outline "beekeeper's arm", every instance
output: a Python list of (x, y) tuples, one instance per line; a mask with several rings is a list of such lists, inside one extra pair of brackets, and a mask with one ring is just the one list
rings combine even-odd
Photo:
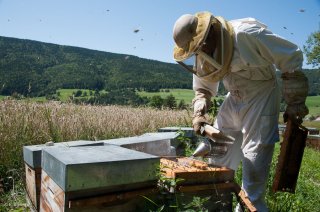
[(284, 121), (286, 122), (289, 118), (293, 121), (299, 122), (298, 124), (302, 123), (302, 119), (308, 114), (308, 109), (305, 104), (306, 99), (308, 92), (308, 81), (306, 77), (302, 71), (303, 55), (300, 49), (294, 44), (274, 34), (266, 29), (262, 29), (252, 36), (247, 33), (242, 33), (239, 38), (240, 39), (251, 44), (249, 48), (254, 48), (256, 50), (263, 60), (270, 62), (276, 66), (282, 73), (281, 77), (283, 81), (283, 96), (287, 105), (286, 110), (284, 114)]
[(209, 120), (208, 120), (206, 115), (211, 106), (211, 98), (212, 96), (216, 96), (218, 88), (219, 82), (214, 83), (212, 82), (206, 81), (202, 79), (195, 75), (193, 75), (193, 89), (195, 92), (195, 96), (192, 102), (194, 110), (193, 119), (193, 127), (194, 131), (198, 134), (201, 134), (200, 131), (201, 126), (205, 123), (209, 124)]

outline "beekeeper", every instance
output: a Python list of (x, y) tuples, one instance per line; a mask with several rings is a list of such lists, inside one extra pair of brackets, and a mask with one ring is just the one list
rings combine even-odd
[(193, 102), (194, 109), (193, 122), (193, 127), (196, 133), (201, 134), (200, 128), (204, 123), (208, 123), (207, 112), (210, 107), (211, 98), (217, 94), (219, 81), (222, 81), (228, 92), (216, 118), (214, 125), (224, 133), (233, 136), (236, 140), (223, 157), (210, 159), (210, 163), (227, 167), (236, 170), (241, 160), (243, 165), (242, 186), (248, 196), (259, 212), (268, 210), (264, 199), (267, 180), (275, 142), (279, 141), (278, 128), (278, 123), (280, 100), (279, 90), (276, 78), (276, 68), (282, 72), (283, 88), (283, 96), (287, 105), (284, 115), (284, 122), (289, 118), (299, 124), (308, 112), (305, 102), (308, 91), (308, 80), (302, 72), (303, 53), (296, 45), (273, 33), (266, 26), (253, 18), (249, 18), (227, 21), (223, 17), (214, 16), (208, 12), (199, 12), (194, 15), (188, 14), (183, 15), (174, 23), (173, 36), (175, 44), (174, 50), (174, 59), (185, 68), (193, 73), (193, 88), (195, 95)]

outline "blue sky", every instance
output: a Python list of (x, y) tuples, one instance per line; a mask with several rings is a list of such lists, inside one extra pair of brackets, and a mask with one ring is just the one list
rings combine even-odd
[[(0, 0), (0, 36), (21, 38), (58, 44), (81, 47), (109, 52), (133, 55), (144, 58), (173, 63), (172, 54), (173, 43), (172, 36), (172, 28), (177, 18), (186, 13), (194, 14), (199, 11), (209, 11), (216, 15), (222, 16), (228, 20), (247, 17), (253, 17), (264, 23), (275, 33), (295, 43), (302, 48), (310, 34), (320, 29), (320, 0), (270, 0), (266, 1), (250, 0), (50, 0)], [(140, 29), (136, 34), (134, 29)], [(312, 67), (304, 65), (305, 69)]]

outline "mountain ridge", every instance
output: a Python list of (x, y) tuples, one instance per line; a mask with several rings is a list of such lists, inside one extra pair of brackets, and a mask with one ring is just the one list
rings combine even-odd
[[(79, 47), (49, 43), (26, 39), (15, 38), (0, 36), (0, 95), (11, 95), (15, 93), (31, 96), (42, 96), (55, 93), (57, 89), (64, 88), (70, 88), (100, 90), (104, 89), (109, 90), (125, 89), (130, 88), (153, 92), (163, 88), (177, 88), (192, 89), (192, 75), (177, 64), (142, 58), (132, 55), (108, 52)], [(304, 72), (309, 80), (309, 95), (320, 95), (320, 69), (305, 69)], [(222, 85), (219, 89), (220, 94), (226, 93)], [(281, 75), (277, 72), (277, 79)]]
[(132, 55), (107, 52), (72, 46), (54, 44), (24, 39), (13, 38), (0, 36), (0, 94), (5, 95), (10, 95), (15, 92), (25, 95), (27, 94), (36, 96), (43, 95), (54, 92), (57, 88), (72, 88), (107, 89), (132, 88), (150, 90), (156, 90), (162, 88), (191, 88), (192, 80), (192, 76), (180, 68), (178, 64), (163, 62), (155, 60), (142, 58)]

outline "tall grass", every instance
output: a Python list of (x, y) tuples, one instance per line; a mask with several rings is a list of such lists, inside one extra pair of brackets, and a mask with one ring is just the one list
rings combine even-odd
[[(140, 135), (146, 132), (153, 132), (162, 127), (173, 126), (191, 126), (191, 114), (187, 111), (159, 110), (148, 108), (137, 108), (114, 106), (97, 106), (66, 104), (58, 102), (35, 103), (35, 102), (7, 100), (2, 100), (0, 103), (0, 211), (7, 211), (10, 209), (26, 210), (25, 199), (25, 194), (23, 190), (24, 177), (22, 147), (26, 145), (42, 144), (49, 141), (59, 142), (63, 141), (82, 140), (100, 140), (121, 137)], [(271, 211), (316, 211), (320, 206), (319, 197), (320, 199), (320, 168), (319, 157), (320, 153), (312, 149), (306, 148), (303, 159), (296, 191), (296, 194), (280, 193), (273, 194), (270, 190), (274, 174), (275, 166), (279, 152), (279, 145), (277, 144), (273, 160), (268, 184), (267, 201)], [(240, 181), (241, 169), (237, 174), (237, 180)], [(10, 192), (3, 193), (3, 190), (10, 189)]]
[(8, 100), (0, 101), (0, 180), (9, 169), (21, 168), (23, 163), (22, 146), (29, 145), (42, 144), (51, 141), (56, 142), (78, 140), (99, 140), (120, 137), (134, 136), (149, 132), (157, 131), (158, 128), (170, 126), (185, 126), (191, 123), (190, 117), (186, 111), (158, 110), (147, 108), (134, 108), (115, 106), (93, 106), (85, 105), (63, 104), (59, 102), (36, 103), (32, 102)]
[(173, 126), (189, 126), (191, 122), (189, 111), (158, 110), (149, 108), (136, 108), (116, 106), (97, 106), (66, 104), (59, 102), (54, 102), (38, 103), (31, 101), (2, 100), (0, 103), (0, 212), (13, 210), (16, 211), (29, 211), (25, 200), (24, 181), (25, 183), (22, 148), (26, 145), (42, 144), (50, 141), (59, 142), (63, 141), (82, 140), (100, 140), (112, 138), (140, 135), (146, 132), (153, 132), (162, 127)]
[(319, 159), (320, 153), (314, 149), (306, 147), (304, 153), (303, 159), (301, 165), (297, 183), (296, 189), (294, 194), (285, 192), (272, 193), (272, 185), (274, 178), (278, 156), (280, 152), (280, 146), (277, 142), (271, 166), (269, 177), (267, 193), (266, 197), (267, 201), (269, 207), (271, 212), (286, 211), (319, 211), (320, 205), (319, 198), (320, 200), (320, 166)]
[[(320, 200), (320, 166), (319, 159), (320, 153), (312, 148), (306, 147), (304, 153), (296, 186), (295, 193), (282, 192), (278, 192), (274, 193), (272, 189), (276, 168), (278, 161), (278, 157), (280, 153), (280, 143), (276, 143), (275, 150), (271, 164), (267, 185), (266, 192), (266, 202), (270, 211), (271, 212), (280, 212), (294, 211), (298, 212), (315, 211), (319, 211), (320, 205), (319, 198)], [(241, 185), (242, 171), (241, 165), (236, 174), (235, 179), (237, 183)]]

